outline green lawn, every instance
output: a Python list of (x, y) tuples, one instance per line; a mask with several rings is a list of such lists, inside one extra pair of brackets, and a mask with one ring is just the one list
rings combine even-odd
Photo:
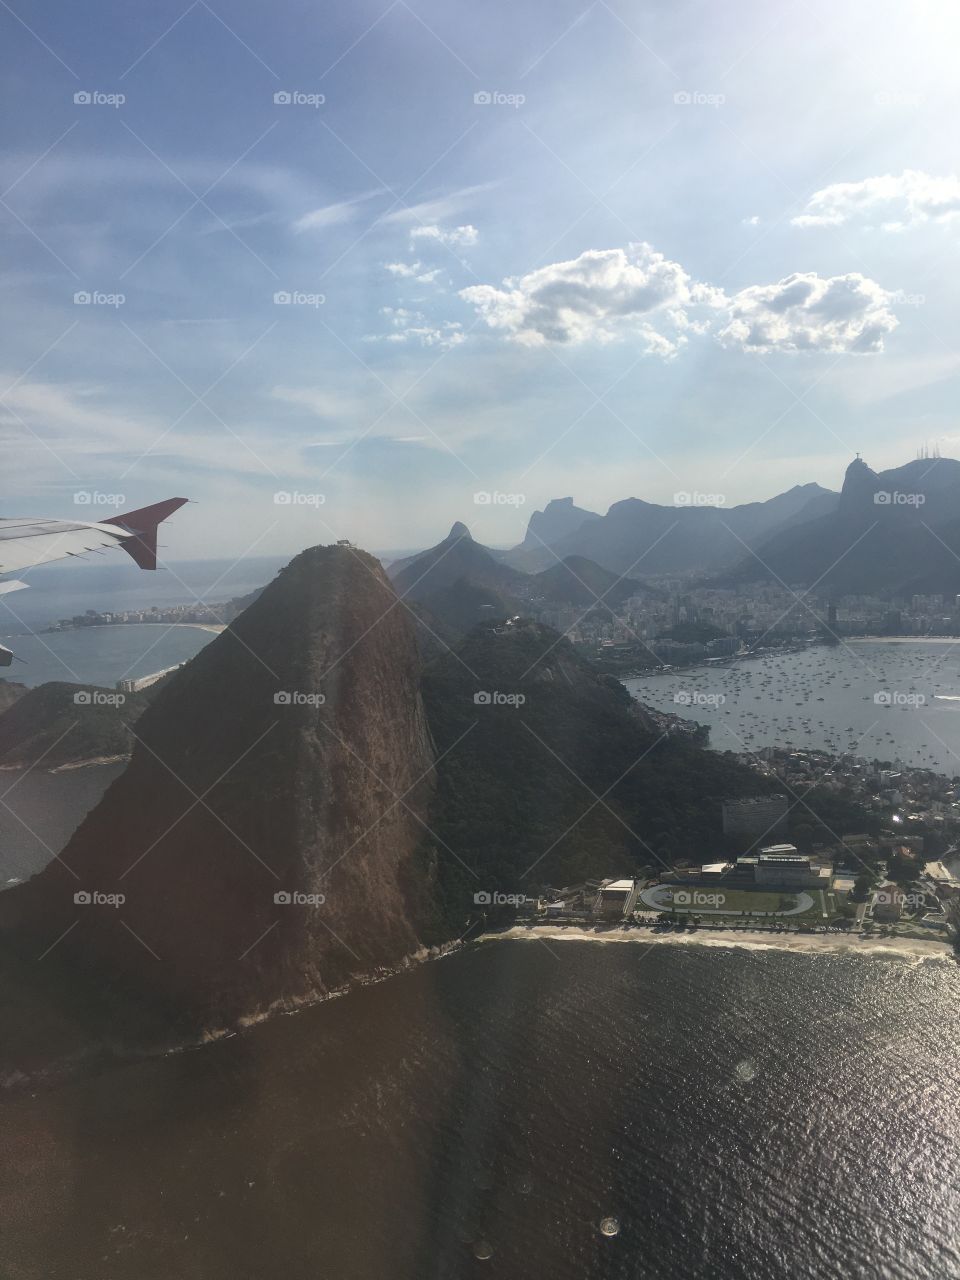
[[(785, 899), (792, 906), (802, 891), (792, 892), (724, 888), (721, 883), (708, 889), (701, 887), (685, 889), (679, 886), (662, 886), (663, 890), (672, 889), (675, 897), (687, 893), (688, 901), (673, 901), (672, 908), (679, 914), (700, 914), (705, 920), (714, 915), (731, 920), (744, 918), (740, 913), (783, 913)], [(787, 916), (787, 920), (823, 920), (822, 891), (806, 891), (814, 904), (804, 912)], [(671, 910), (671, 905), (667, 892), (660, 894), (661, 910)], [(722, 896), (722, 901), (706, 901), (714, 896)]]

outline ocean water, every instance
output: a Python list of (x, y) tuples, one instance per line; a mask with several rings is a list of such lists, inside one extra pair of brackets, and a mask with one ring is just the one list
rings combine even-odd
[(92, 609), (103, 612), (196, 603), (197, 599), (214, 605), (266, 585), (290, 556), (251, 557), (239, 560), (199, 560), (172, 563), (155, 571), (141, 571), (123, 552), (106, 552), (101, 556), (90, 555), (88, 559), (41, 566), (15, 574), (29, 587), (0, 597), (0, 631), (13, 634), (33, 631)]
[(0, 891), (39, 872), (63, 848), (82, 819), (99, 801), (109, 785), (124, 770), (122, 763), (73, 769), (54, 774), (40, 770), (0, 770)]
[(216, 633), (201, 627), (163, 624), (124, 624), (31, 635), (19, 635), (1, 639), (19, 658), (1, 674), (11, 681), (33, 687), (51, 680), (113, 688), (117, 680), (148, 675), (188, 660), (214, 639)]
[[(960, 970), (952, 959), (926, 961), (680, 945), (493, 941), (201, 1049), (64, 1083), (6, 1091), (0, 1103), (6, 1159), (0, 1168), (3, 1274), (30, 1280), (440, 1280), (478, 1276), (562, 1280), (945, 1280), (960, 1275)], [(599, 1223), (615, 1218), (617, 1235), (604, 1237)]]
[(748, 660), (725, 667), (698, 667), (624, 682), (636, 698), (654, 707), (710, 726), (710, 746), (718, 750), (751, 751), (770, 745), (843, 752), (890, 761), (900, 758), (907, 766), (928, 768), (951, 777), (960, 773), (960, 641), (850, 641), (836, 647), (817, 647), (801, 652)]

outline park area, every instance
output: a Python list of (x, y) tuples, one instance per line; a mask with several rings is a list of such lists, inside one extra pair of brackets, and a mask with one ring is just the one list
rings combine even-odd
[(637, 909), (715, 916), (785, 918), (821, 921), (837, 912), (834, 894), (821, 891), (759, 890), (739, 888), (728, 889), (719, 884), (715, 887), (663, 885), (659, 883), (640, 892)]

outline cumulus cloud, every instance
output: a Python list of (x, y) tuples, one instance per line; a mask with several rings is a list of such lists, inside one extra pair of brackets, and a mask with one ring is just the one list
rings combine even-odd
[(400, 279), (413, 279), (420, 283), (433, 283), (440, 273), (440, 268), (427, 270), (422, 262), (416, 261), (411, 263), (397, 262), (383, 264), (385, 268), (393, 277)]
[(871, 177), (858, 182), (836, 183), (815, 192), (808, 201), (803, 212), (791, 219), (792, 225), (799, 227), (839, 226), (854, 221), (893, 232), (932, 221), (944, 223), (960, 216), (960, 180), (955, 176), (936, 177), (922, 171), (906, 170), (902, 174)]
[(433, 324), (420, 312), (401, 307), (397, 308), (386, 306), (380, 312), (391, 326), (391, 331), (385, 335), (369, 335), (367, 341), (385, 340), (396, 344), (415, 343), (423, 347), (446, 350), (463, 343), (466, 337), (459, 322), (446, 321)]
[(684, 268), (643, 243), (623, 249), (591, 250), (570, 261), (556, 263), (504, 282), (504, 287), (474, 286), (461, 290), (459, 295), (474, 306), (490, 328), (525, 346), (632, 340), (647, 354), (670, 357), (694, 334), (713, 333), (725, 347), (750, 351), (873, 353), (882, 350), (884, 336), (898, 325), (890, 304), (896, 299), (875, 282), (857, 273), (823, 279), (814, 273), (794, 274), (774, 284), (750, 286), (733, 295), (691, 278)]
[(460, 291), (460, 296), (475, 306), (490, 327), (504, 332), (523, 345), (540, 346), (550, 343), (578, 343), (590, 340), (606, 342), (626, 335), (627, 330), (636, 334), (651, 353), (671, 355), (685, 339), (685, 331), (697, 324), (689, 312), (692, 307), (721, 305), (723, 293), (693, 281), (682, 267), (643, 243), (623, 249), (589, 250), (571, 260), (539, 268), (519, 278), (505, 280), (503, 289), (488, 285), (472, 286)]
[(892, 296), (875, 282), (857, 273), (823, 279), (814, 273), (797, 273), (774, 284), (748, 287), (729, 298), (726, 321), (716, 336), (723, 345), (751, 351), (876, 353), (883, 349), (883, 337), (897, 326), (898, 320), (889, 307)]
[(464, 248), (473, 246), (477, 243), (479, 234), (477, 228), (470, 224), (449, 228), (444, 228), (436, 224), (413, 227), (410, 232), (411, 242), (428, 243), (432, 242), (450, 248)]

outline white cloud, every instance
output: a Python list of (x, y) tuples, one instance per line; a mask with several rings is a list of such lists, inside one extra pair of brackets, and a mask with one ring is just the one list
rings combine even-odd
[(386, 307), (381, 308), (381, 313), (390, 323), (392, 331), (385, 335), (369, 335), (367, 341), (385, 340), (397, 344), (415, 342), (424, 347), (434, 347), (446, 350), (461, 344), (467, 339), (459, 322), (446, 321), (436, 324), (429, 322), (422, 313), (403, 308)]
[(871, 177), (858, 182), (836, 183), (815, 192), (807, 202), (804, 212), (791, 219), (792, 225), (799, 227), (839, 226), (855, 220), (890, 231), (901, 230), (931, 221), (943, 223), (955, 219), (960, 213), (960, 180), (955, 176), (937, 177), (921, 171), (905, 170), (902, 174)]
[(876, 353), (883, 349), (883, 337), (897, 326), (898, 320), (889, 307), (892, 296), (875, 282), (857, 273), (823, 279), (814, 273), (796, 273), (775, 284), (746, 287), (728, 300), (726, 322), (716, 335), (723, 345), (749, 351)]
[(421, 262), (417, 261), (412, 263), (397, 262), (384, 264), (385, 269), (394, 277), (400, 279), (413, 279), (420, 283), (433, 283), (440, 273), (441, 268), (427, 270)]
[(384, 193), (385, 188), (378, 188), (343, 201), (332, 203), (313, 210), (296, 219), (293, 224), (294, 231), (320, 230), (350, 221), (355, 215), (359, 206), (371, 199)]
[[(460, 291), (460, 296), (474, 305), (491, 328), (503, 331), (522, 345), (541, 346), (552, 342), (577, 344), (588, 340), (606, 342), (635, 332), (651, 354), (670, 355), (685, 341), (684, 330), (694, 326), (687, 308), (700, 305), (715, 306), (722, 304), (722, 292), (694, 282), (684, 269), (644, 243), (623, 249), (588, 250), (575, 259), (539, 268), (519, 278), (505, 280), (502, 290), (488, 285), (472, 286)], [(652, 325), (650, 317), (657, 318), (660, 327)]]
[(497, 182), (486, 182), (457, 189), (437, 198), (426, 200), (410, 206), (406, 205), (385, 215), (382, 221), (388, 224), (413, 222), (426, 223), (437, 223), (457, 215), (464, 207), (474, 203), (474, 197), (490, 190), (496, 186)]
[(477, 242), (479, 234), (477, 228), (469, 224), (446, 229), (434, 224), (415, 227), (410, 230), (411, 242), (433, 242), (449, 248), (462, 248), (474, 246)]
[(645, 354), (670, 357), (693, 336), (714, 332), (723, 346), (750, 351), (873, 353), (882, 350), (883, 339), (898, 323), (890, 307), (897, 297), (859, 273), (823, 279), (814, 273), (794, 274), (775, 284), (750, 286), (731, 296), (711, 285), (693, 280), (683, 267), (643, 243), (623, 249), (589, 250), (572, 260), (556, 263), (504, 282), (504, 289), (482, 284), (461, 290), (460, 297), (473, 304), (489, 327), (528, 347), (556, 343), (609, 342), (623, 338), (639, 342)]

